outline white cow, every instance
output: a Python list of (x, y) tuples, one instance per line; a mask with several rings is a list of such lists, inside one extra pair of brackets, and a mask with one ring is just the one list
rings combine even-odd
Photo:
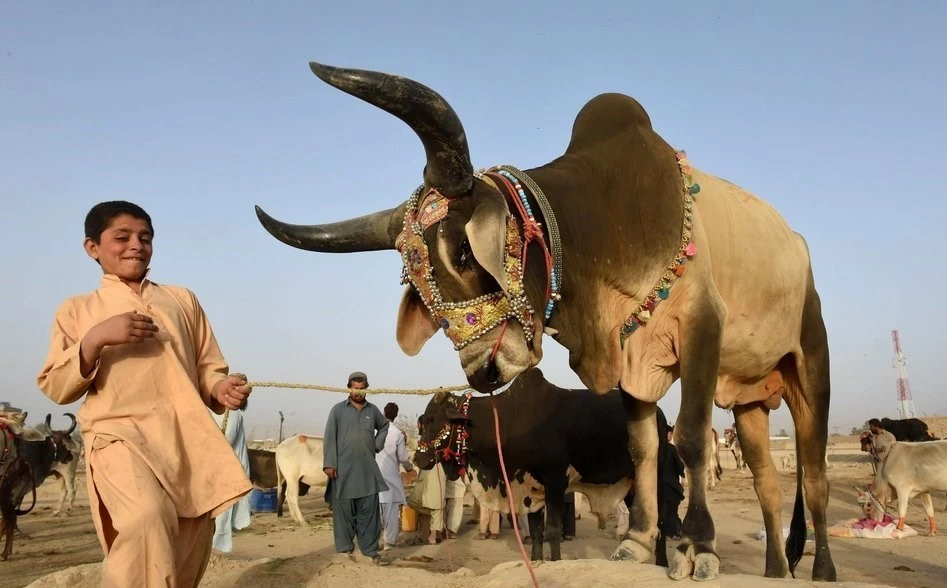
[[(920, 495), (930, 524), (930, 536), (936, 535), (937, 529), (930, 491), (947, 491), (947, 440), (923, 442), (896, 442), (889, 450), (879, 467), (874, 479), (872, 491), (883, 507), (896, 496), (898, 503), (898, 530), (903, 529), (908, 503), (912, 497)], [(884, 508), (874, 508), (872, 512), (872, 519), (879, 521), (883, 519)]]
[(299, 507), (300, 483), (304, 484), (311, 488), (320, 488), (324, 491), (329, 481), (323, 470), (323, 438), (297, 434), (285, 440), (276, 447), (276, 458), (278, 489), (278, 502), (281, 506), (284, 499), (288, 502), (290, 513), (295, 522), (301, 525), (306, 524)]

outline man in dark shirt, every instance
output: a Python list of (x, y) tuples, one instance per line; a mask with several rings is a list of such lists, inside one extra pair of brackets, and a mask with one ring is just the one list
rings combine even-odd
[(672, 539), (678, 539), (682, 536), (683, 526), (679, 514), (679, 507), (684, 498), (684, 489), (679, 479), (685, 475), (685, 467), (673, 442), (673, 427), (669, 426), (667, 434), (668, 445), (660, 471), (660, 481), (666, 499), (665, 528), (665, 536)]
[(362, 372), (354, 372), (349, 376), (348, 385), (351, 393), (346, 400), (334, 406), (330, 412), (325, 430), (323, 463), (325, 473), (330, 480), (333, 518), (333, 532), (336, 551), (340, 553), (353, 553), (354, 540), (357, 535), (360, 552), (377, 564), (382, 563), (378, 550), (381, 527), (378, 493), (389, 489), (376, 463), (375, 454), (383, 449), (389, 426), (388, 421), (377, 407), (366, 400), (364, 391), (368, 386), (367, 376)]

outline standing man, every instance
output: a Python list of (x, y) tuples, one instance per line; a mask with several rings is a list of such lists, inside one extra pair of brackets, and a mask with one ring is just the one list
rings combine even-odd
[[(213, 539), (213, 549), (226, 553), (231, 553), (233, 549), (232, 540), (232, 531), (248, 528), (252, 520), (249, 503), (250, 495), (246, 494), (234, 505), (220, 514), (215, 519), (215, 533)], [(237, 410), (230, 410), (226, 412), (220, 422), (224, 435), (236, 454), (247, 475), (249, 476), (249, 459), (243, 416), (249, 402), (245, 398)]]
[(355, 549), (353, 540), (357, 536), (361, 553), (377, 564), (383, 563), (377, 551), (381, 528), (379, 512), (379, 493), (389, 489), (375, 459), (376, 453), (383, 449), (390, 425), (377, 407), (366, 400), (364, 390), (368, 388), (367, 375), (362, 372), (353, 372), (348, 379), (349, 397), (331, 409), (326, 426), (324, 442), (324, 471), (332, 484), (333, 533), (336, 551), (340, 553), (352, 553)]
[(883, 462), (889, 450), (897, 441), (894, 435), (888, 431), (882, 428), (880, 420), (876, 418), (871, 418), (868, 423), (872, 436), (872, 454), (877, 465)]
[(400, 527), (400, 505), (405, 504), (405, 493), (399, 466), (403, 466), (406, 472), (412, 472), (413, 468), (408, 456), (405, 440), (405, 435), (400, 428), (396, 426), (394, 422), (398, 415), (400, 409), (396, 403), (388, 403), (384, 408), (384, 414), (389, 423), (383, 450), (376, 455), (376, 462), (389, 489), (378, 494), (381, 510), (382, 527), (384, 532), (384, 550), (388, 550), (396, 546)]

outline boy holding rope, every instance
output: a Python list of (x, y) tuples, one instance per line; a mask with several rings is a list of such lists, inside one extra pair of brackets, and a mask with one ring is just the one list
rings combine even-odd
[(229, 508), (251, 489), (250, 481), (207, 408), (218, 414), (239, 408), (251, 392), (244, 378), (230, 375), (210, 325), (195, 295), (187, 288), (157, 284), (147, 279), (154, 232), (150, 216), (139, 206), (123, 201), (97, 203), (86, 216), (84, 250), (99, 264), (104, 274), (96, 291), (67, 299), (56, 311), (47, 360), (37, 380), (41, 391), (58, 404), (69, 404), (86, 396), (78, 412), (86, 453), (87, 483), (93, 521), (105, 554), (103, 587), (193, 587), (199, 584), (209, 559), (215, 516)]

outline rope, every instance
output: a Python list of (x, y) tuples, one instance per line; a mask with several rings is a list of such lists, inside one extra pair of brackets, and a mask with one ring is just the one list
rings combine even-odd
[[(459, 386), (443, 387), (424, 389), (369, 388), (361, 390), (367, 394), (424, 395), (432, 395), (439, 392), (450, 392), (465, 391), (470, 389), (470, 385)], [(352, 389), (345, 387), (337, 387), (314, 384), (306, 384), (272, 381), (260, 381), (258, 382), (248, 382), (248, 386), (252, 388), (273, 388), (296, 389), (310, 389), (330, 392), (349, 393)]]
[[(499, 418), (493, 395), (491, 394), (490, 399), (493, 412), (498, 455), (505, 485), (506, 483), (507, 494), (514, 531), (524, 562), (530, 575), (535, 588), (539, 588), (539, 584), (524, 547), (518, 526), (517, 518), (517, 512), (513, 500), (512, 491), (509, 480), (502, 451), (502, 445), (499, 427)], [(534, 537), (533, 542), (539, 539)]]

